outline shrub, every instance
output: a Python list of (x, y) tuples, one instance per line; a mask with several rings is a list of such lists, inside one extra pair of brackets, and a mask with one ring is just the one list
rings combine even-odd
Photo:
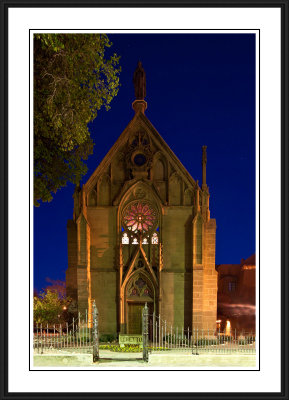
[(71, 301), (70, 298), (60, 298), (58, 292), (48, 289), (45, 291), (40, 293), (39, 296), (35, 296), (33, 300), (33, 314), (34, 324), (43, 324), (43, 329), (47, 323), (50, 327), (56, 324), (65, 323), (66, 319), (66, 313), (64, 312), (68, 307)]
[(116, 338), (115, 335), (111, 334), (102, 334), (101, 336), (100, 334), (99, 342), (102, 343), (109, 343), (113, 342)]
[(126, 345), (123, 347), (122, 347), (119, 345), (100, 345), (99, 348), (103, 350), (109, 350), (115, 352), (127, 352), (129, 353), (142, 352), (142, 348), (138, 345)]
[(155, 346), (157, 347), (151, 346), (147, 349), (149, 349), (149, 351), (167, 351), (172, 349), (170, 349), (165, 347), (161, 347)]
[(197, 347), (206, 346), (216, 345), (220, 342), (216, 339), (210, 339), (200, 338), (202, 339), (195, 340), (193, 344), (195, 345), (193, 346), (199, 346)]

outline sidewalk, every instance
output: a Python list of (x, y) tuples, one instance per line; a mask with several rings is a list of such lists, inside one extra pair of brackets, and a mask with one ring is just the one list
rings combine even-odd
[(125, 367), (136, 368), (146, 368), (159, 367), (164, 368), (173, 367), (190, 367), (194, 368), (201, 367), (211, 368), (221, 367), (230, 368), (228, 367), (253, 368), (256, 366), (256, 354), (207, 354), (193, 355), (188, 352), (162, 352), (149, 355), (149, 362), (145, 363), (142, 359), (142, 353), (120, 353), (104, 350), (100, 350), (100, 360), (96, 363), (92, 363), (92, 354), (74, 353), (64, 352), (41, 354), (34, 353), (34, 367), (66, 367), (73, 368), (71, 367), (114, 368), (121, 368)]

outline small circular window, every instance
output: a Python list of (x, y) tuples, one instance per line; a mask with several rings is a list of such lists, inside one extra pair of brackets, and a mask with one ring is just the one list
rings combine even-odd
[(147, 160), (144, 154), (142, 153), (138, 153), (134, 156), (133, 160), (135, 164), (135, 165), (139, 166), (143, 166), (146, 162)]

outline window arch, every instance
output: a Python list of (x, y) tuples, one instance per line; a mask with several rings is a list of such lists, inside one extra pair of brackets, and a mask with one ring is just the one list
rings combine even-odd
[(104, 174), (100, 179), (98, 183), (97, 191), (98, 195), (98, 202), (97, 202), (99, 206), (106, 206), (110, 205), (110, 178), (108, 175)]
[(164, 181), (165, 179), (165, 167), (164, 162), (160, 159), (159, 159), (155, 162), (154, 171), (154, 178), (155, 180), (159, 180)]
[(127, 285), (126, 290), (126, 296), (129, 298), (139, 298), (144, 297), (144, 298), (148, 297), (152, 299), (154, 298), (154, 291), (153, 287), (151, 283), (143, 273), (136, 273), (130, 280)]

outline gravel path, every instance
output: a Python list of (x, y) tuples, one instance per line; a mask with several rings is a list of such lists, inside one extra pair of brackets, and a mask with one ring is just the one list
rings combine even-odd
[(189, 353), (181, 352), (165, 352), (150, 354), (148, 363), (143, 362), (142, 357), (142, 353), (121, 353), (104, 350), (100, 350), (100, 359), (98, 363), (92, 363), (92, 354), (85, 354), (74, 352), (67, 353), (64, 352), (41, 354), (34, 353), (34, 367), (38, 369), (37, 367), (44, 368), (50, 367), (63, 368), (81, 367), (104, 368), (156, 368), (175, 368), (179, 367), (194, 368), (202, 367), (223, 368), (254, 368), (256, 365), (256, 355), (252, 354), (207, 354), (193, 355)]

